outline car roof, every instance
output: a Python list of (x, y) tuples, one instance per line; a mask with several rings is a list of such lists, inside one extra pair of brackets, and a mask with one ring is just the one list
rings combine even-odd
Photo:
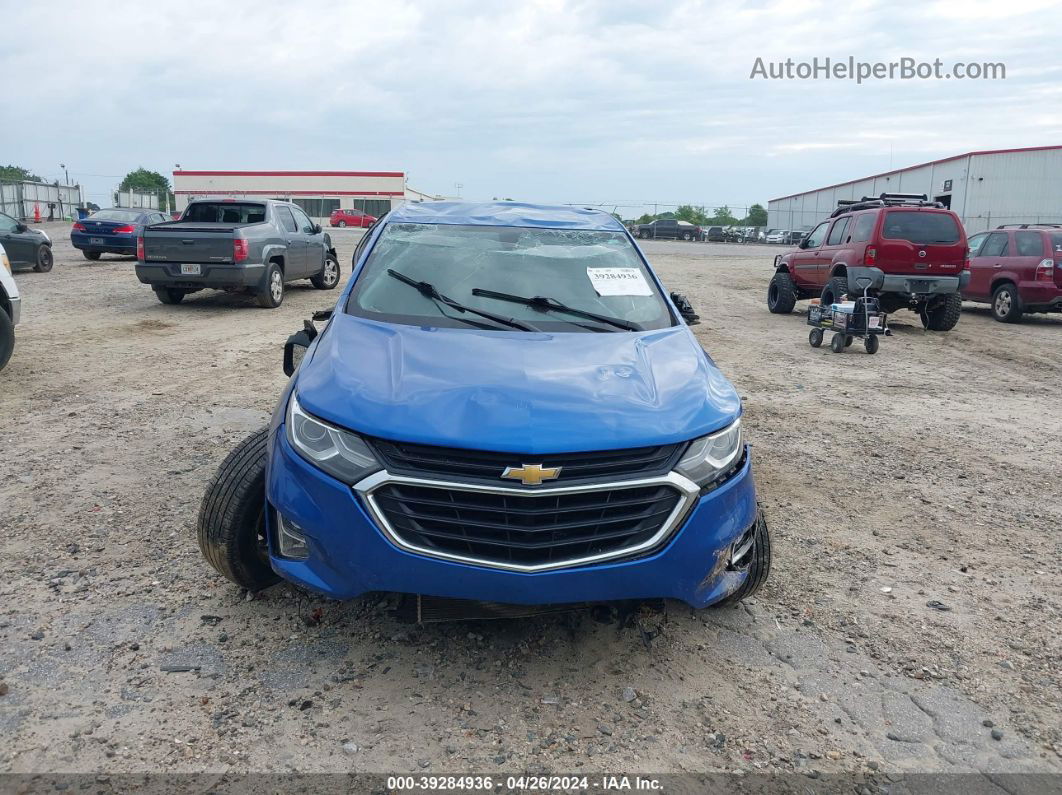
[(525, 227), (613, 231), (624, 232), (625, 228), (614, 216), (599, 210), (567, 206), (542, 205), (519, 202), (465, 202), (439, 201), (435, 202), (415, 202), (407, 203), (392, 211), (387, 217), (387, 223), (411, 223)]

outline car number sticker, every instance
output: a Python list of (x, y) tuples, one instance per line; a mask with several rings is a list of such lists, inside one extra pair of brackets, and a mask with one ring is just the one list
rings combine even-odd
[(587, 268), (587, 274), (595, 290), (599, 296), (652, 296), (652, 291), (642, 272), (637, 268), (624, 268)]

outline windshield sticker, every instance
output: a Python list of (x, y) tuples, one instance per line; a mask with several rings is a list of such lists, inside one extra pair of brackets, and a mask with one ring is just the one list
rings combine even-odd
[(599, 296), (652, 296), (652, 291), (641, 270), (637, 268), (612, 267), (614, 268), (587, 268), (587, 274), (595, 290)]

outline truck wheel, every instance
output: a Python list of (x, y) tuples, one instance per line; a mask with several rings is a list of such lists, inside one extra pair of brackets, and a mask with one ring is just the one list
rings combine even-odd
[(684, 232), (682, 238), (683, 240), (688, 241), (692, 240), (692, 235), (688, 232)]
[(43, 273), (51, 271), (53, 266), (54, 260), (53, 254), (50, 247), (42, 244), (38, 248), (36, 262), (34, 269), (36, 272)]
[(776, 272), (769, 285), (767, 302), (770, 313), (781, 314), (791, 313), (797, 300), (797, 291), (791, 275), (785, 271)]
[(257, 294), (257, 304), (264, 308), (276, 308), (282, 304), (284, 296), (284, 289), (283, 274), (279, 266), (275, 263), (270, 263), (266, 275), (266, 287)]
[(733, 604), (756, 594), (766, 581), (769, 575), (771, 563), (771, 546), (769, 534), (765, 519), (761, 511), (758, 515), (754, 531), (753, 547), (750, 553), (746, 579), (738, 589), (712, 606), (717, 607)]
[[(925, 313), (927, 329), (935, 331), (948, 331), (954, 328), (958, 321), (961, 313), (961, 296), (957, 293), (946, 295), (943, 301), (939, 302), (932, 308), (927, 308)], [(994, 297), (993, 304), (993, 314), (995, 314), (996, 300)]]
[(999, 286), (993, 294), (992, 305), (992, 314), (995, 320), (1006, 323), (1015, 323), (1020, 321), (1023, 313), (1023, 309), (1020, 298), (1013, 284), (1007, 283)]
[(846, 295), (848, 291), (848, 281), (847, 276), (831, 278), (823, 289), (820, 295), (821, 304), (825, 307), (829, 307), (829, 305), (840, 301), (842, 296)]
[(157, 287), (152, 287), (153, 291), (160, 302), (167, 305), (175, 305), (181, 303), (186, 295), (185, 291), (179, 288)]
[(316, 276), (311, 278), (311, 282), (315, 288), (323, 290), (329, 290), (334, 288), (338, 285), (340, 278), (340, 267), (338, 261), (330, 255), (327, 255), (324, 262), (322, 272)]
[(215, 570), (234, 583), (251, 591), (260, 590), (280, 580), (269, 565), (265, 523), (265, 477), (269, 427), (264, 427), (244, 439), (224, 460), (208, 485), (201, 504), (197, 522), (198, 542), (204, 558)]
[(0, 370), (4, 369), (12, 354), (15, 341), (15, 335), (14, 326), (10, 317), (4, 309), (0, 308)]
[(822, 328), (813, 328), (809, 333), (809, 342), (812, 347), (817, 348), (821, 346), (824, 338), (824, 333)]
[(98, 261), (101, 256), (101, 252), (89, 251), (83, 251), (83, 256), (87, 259), (91, 261)]

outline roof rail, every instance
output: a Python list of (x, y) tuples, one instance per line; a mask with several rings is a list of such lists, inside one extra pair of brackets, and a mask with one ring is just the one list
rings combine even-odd
[(1002, 229), (1015, 228), (1019, 229), (1038, 228), (1062, 228), (1062, 224), (1036, 223), (1024, 223), (1022, 224), (1003, 224), (998, 226), (997, 229)]
[(838, 207), (829, 215), (832, 218), (847, 212), (886, 206), (909, 206), (943, 208), (943, 204), (935, 201), (929, 201), (926, 194), (898, 194), (882, 193), (878, 198), (865, 196), (860, 200), (837, 200)]

